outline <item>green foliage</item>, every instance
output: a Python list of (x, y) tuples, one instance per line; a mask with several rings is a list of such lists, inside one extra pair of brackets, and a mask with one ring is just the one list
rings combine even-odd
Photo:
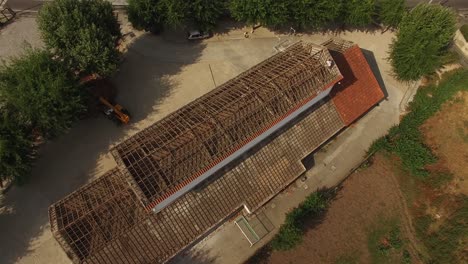
[(461, 26), (460, 30), (462, 34), (464, 37), (465, 41), (468, 41), (468, 24), (465, 24)]
[(430, 257), (429, 263), (460, 263), (458, 257), (458, 252), (461, 252), (466, 249), (466, 240), (468, 233), (468, 196), (457, 197), (459, 205), (455, 212), (451, 213), (448, 219), (445, 219), (443, 224), (439, 226), (439, 230), (429, 230), (430, 225), (435, 221), (431, 216), (426, 215), (416, 218), (415, 227), (418, 235), (423, 243), (426, 247)]
[(379, 16), (380, 22), (381, 22), (385, 25), (390, 27), (397, 28), (403, 17), (405, 13), (405, 1), (403, 0), (381, 0), (378, 2)]
[[(367, 236), (368, 244), (368, 248), (372, 259), (372, 263), (396, 263), (404, 261), (403, 252), (403, 248), (404, 244), (402, 236), (400, 229), (400, 224), (397, 218), (387, 219), (382, 217), (378, 219), (378, 220), (370, 230)], [(397, 262), (396, 260), (402, 260)]]
[(128, 11), (128, 19), (136, 29), (150, 31), (154, 32), (158, 31), (162, 28), (161, 23), (162, 18), (157, 5), (158, 0), (128, 0), (127, 13)]
[(317, 0), (297, 0), (291, 1), (290, 8), (290, 19), (297, 27), (304, 28), (309, 27), (314, 28), (318, 28), (324, 26), (338, 18), (341, 12), (342, 8), (342, 1)]
[(121, 36), (120, 27), (115, 16), (114, 16), (111, 3), (103, 0), (56, 0), (45, 3), (41, 10), (38, 18), (39, 28), (46, 46), (49, 50), (64, 60), (67, 67), (86, 74), (97, 73), (103, 76), (107, 76), (111, 74), (116, 70), (119, 59), (119, 54), (116, 48), (117, 42)]
[(396, 154), (401, 158), (404, 168), (411, 172), (411, 174), (420, 178), (427, 178), (430, 174), (425, 168), (427, 165), (433, 163), (436, 159), (429, 149), (424, 143), (419, 128), (425, 121), (439, 110), (443, 103), (450, 99), (459, 91), (468, 91), (468, 71), (462, 70), (455, 73), (444, 79), (438, 86), (432, 85), (423, 89), (419, 89), (413, 101), (410, 105), (411, 112), (404, 116), (399, 125), (392, 128), (386, 136), (378, 140), (371, 146), (370, 151), (376, 151), (382, 149)]
[(188, 1), (182, 0), (159, 0), (158, 4), (158, 8), (159, 12), (162, 16), (162, 21), (164, 25), (174, 28), (180, 27), (185, 24), (189, 17), (190, 6)]
[(321, 215), (326, 209), (330, 200), (329, 195), (326, 191), (319, 191), (308, 196), (305, 201), (286, 215), (286, 219), (284, 224), (282, 224), (278, 233), (271, 242), (271, 247), (275, 250), (288, 250), (293, 248), (302, 242), (302, 229), (303, 223), (306, 219), (315, 218)]
[(345, 24), (350, 26), (357, 27), (363, 27), (368, 25), (373, 22), (373, 17), (375, 13), (375, 0), (345, 0), (343, 5), (344, 19)]
[(46, 51), (34, 50), (29, 50), (21, 57), (12, 59), (10, 63), (0, 68), (0, 94), (6, 105), (13, 112), (18, 113), (18, 120), (27, 126), (40, 131), (44, 135), (49, 137), (57, 135), (69, 128), (73, 121), (77, 119), (78, 114), (84, 110), (82, 97), (82, 93), (78, 86), (76, 81), (67, 69), (62, 62), (52, 59), (52, 55)]
[(231, 14), (236, 20), (245, 22), (248, 24), (253, 25), (259, 23), (265, 26), (275, 27), (286, 24), (289, 20), (289, 14), (288, 9), (289, 1), (285, 0), (232, 0), (229, 7)]
[(30, 155), (32, 142), (29, 136), (30, 131), (27, 127), (23, 127), (18, 117), (4, 108), (0, 110), (0, 179), (13, 179), (15, 182), (20, 183), (24, 182), (24, 178), (28, 175), (31, 167), (31, 160)]
[(190, 16), (199, 29), (204, 30), (210, 30), (214, 28), (219, 18), (223, 13), (226, 5), (224, 1), (202, 0), (192, 0), (190, 7)]
[(442, 63), (442, 59), (447, 50), (447, 48), (452, 39), (456, 29), (455, 24), (456, 22), (454, 14), (450, 9), (439, 5), (420, 4), (404, 16), (397, 34), (391, 45), (390, 60), (397, 78), (404, 81), (417, 80), (422, 76), (434, 72)]

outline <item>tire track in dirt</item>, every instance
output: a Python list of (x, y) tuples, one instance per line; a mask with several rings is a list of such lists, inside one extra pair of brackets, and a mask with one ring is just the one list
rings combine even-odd
[(418, 245), (421, 245), (421, 243), (415, 235), (416, 233), (408, 207), (406, 200), (400, 188), (398, 181), (395, 177), (394, 173), (390, 173), (390, 177), (391, 181), (394, 185), (395, 194), (400, 198), (398, 200), (400, 201), (398, 205), (402, 216), (402, 225), (409, 241), (409, 246), (410, 250), (409, 251), (413, 259), (417, 261), (417, 263), (424, 263), (421, 258), (422, 251)]

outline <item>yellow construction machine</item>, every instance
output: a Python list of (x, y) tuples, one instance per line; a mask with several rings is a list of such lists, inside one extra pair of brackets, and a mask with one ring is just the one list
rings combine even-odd
[(111, 120), (119, 124), (128, 124), (130, 120), (130, 115), (127, 109), (120, 105), (112, 101), (115, 96), (115, 88), (111, 81), (107, 79), (103, 78), (96, 74), (92, 74), (81, 78), (80, 82), (88, 88), (91, 95), (98, 100), (97, 108), (107, 116)]

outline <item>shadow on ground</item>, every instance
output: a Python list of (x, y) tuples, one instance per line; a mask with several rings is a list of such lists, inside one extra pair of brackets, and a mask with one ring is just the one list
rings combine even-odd
[(201, 43), (178, 45), (166, 43), (159, 38), (151, 35), (142, 35), (129, 49), (123, 60), (120, 70), (113, 79), (119, 91), (117, 101), (128, 108), (132, 115), (132, 124), (126, 127), (118, 127), (102, 116), (79, 121), (69, 132), (53, 141), (45, 143), (39, 150), (39, 157), (34, 166), (29, 182), (23, 186), (13, 188), (0, 200), (0, 224), (1, 228), (0, 245), (0, 263), (24, 263), (68, 263), (67, 258), (52, 237), (48, 220), (48, 206), (84, 184), (91, 178), (99, 176), (115, 166), (115, 162), (109, 153), (110, 147), (154, 121), (146, 121), (147, 117), (153, 114), (177, 83), (167, 81), (168, 76), (177, 75), (183, 67), (197, 61), (204, 48)]
[(363, 53), (367, 61), (383, 92), (386, 99), (388, 96), (388, 92), (384, 81), (383, 80), (380, 70), (373, 52), (369, 50), (364, 49), (360, 48)]

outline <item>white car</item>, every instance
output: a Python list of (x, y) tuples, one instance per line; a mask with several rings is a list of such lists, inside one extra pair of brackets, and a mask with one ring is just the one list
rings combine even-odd
[(211, 37), (211, 34), (209, 32), (205, 32), (197, 30), (191, 30), (193, 31), (189, 31), (188, 34), (187, 39), (190, 40), (194, 40), (203, 39)]

